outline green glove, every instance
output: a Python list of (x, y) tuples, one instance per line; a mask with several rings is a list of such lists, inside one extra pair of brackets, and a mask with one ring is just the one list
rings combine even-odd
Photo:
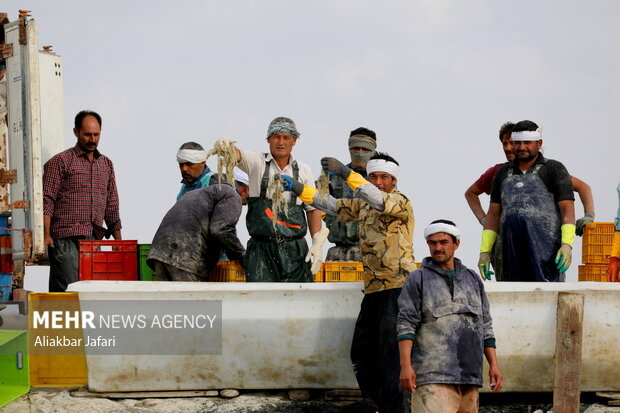
[(481, 252), (479, 258), (478, 265), (481, 276), (483, 280), (491, 280), (491, 276), (495, 273), (490, 269), (491, 267), (490, 263), (491, 259), (490, 253), (486, 252)]
[(585, 214), (585, 216), (581, 218), (576, 221), (576, 231), (575, 231), (577, 236), (582, 236), (585, 225), (594, 221), (595, 217), (595, 213), (593, 212), (589, 212)]
[(572, 259), (572, 248), (569, 244), (563, 243), (557, 253), (556, 256), (555, 262), (560, 273), (565, 273), (570, 266)]

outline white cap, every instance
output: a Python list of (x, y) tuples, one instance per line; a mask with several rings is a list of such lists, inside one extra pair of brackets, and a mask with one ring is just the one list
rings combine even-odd
[(237, 167), (235, 167), (234, 170), (234, 180), (247, 186), (249, 186), (249, 178), (248, 174), (241, 170)]

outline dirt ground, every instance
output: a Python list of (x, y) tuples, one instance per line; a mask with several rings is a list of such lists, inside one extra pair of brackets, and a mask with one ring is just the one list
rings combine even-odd
[[(375, 410), (363, 402), (333, 402), (323, 400), (323, 392), (313, 392), (311, 401), (295, 402), (288, 399), (287, 392), (270, 392), (250, 393), (242, 392), (240, 396), (230, 399), (217, 397), (168, 398), (127, 399), (111, 399), (87, 397), (74, 397), (68, 390), (36, 389), (28, 394), (12, 402), (0, 409), (0, 413), (109, 413), (273, 413), (311, 413), (316, 412), (339, 413), (371, 413)], [(551, 410), (552, 395), (548, 393), (536, 394), (481, 394), (480, 412), (485, 413), (546, 413)], [(620, 413), (620, 407), (608, 407), (605, 400), (597, 398), (592, 394), (583, 394), (580, 413)]]

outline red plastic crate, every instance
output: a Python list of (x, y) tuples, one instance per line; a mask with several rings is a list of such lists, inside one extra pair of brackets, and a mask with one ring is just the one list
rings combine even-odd
[[(138, 247), (137, 240), (79, 240), (79, 280), (138, 280), (138, 264), (137, 255)], [(111, 250), (112, 247), (116, 247), (116, 251)]]
[(14, 264), (12, 258), (12, 242), (11, 235), (0, 235), (0, 273), (12, 273), (14, 270)]

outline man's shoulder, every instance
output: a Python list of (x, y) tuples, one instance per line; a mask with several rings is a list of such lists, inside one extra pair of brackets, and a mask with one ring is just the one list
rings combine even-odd
[(395, 189), (394, 191), (393, 191), (389, 194), (388, 195), (392, 196), (398, 199), (398, 198), (402, 198), (402, 201), (406, 203), (410, 203), (411, 202), (408, 196), (401, 192)]
[(499, 163), (492, 166), (487, 169), (484, 173), (484, 175), (494, 175), (499, 171), (501, 167), (508, 164), (508, 162), (503, 162), (505, 163)]

